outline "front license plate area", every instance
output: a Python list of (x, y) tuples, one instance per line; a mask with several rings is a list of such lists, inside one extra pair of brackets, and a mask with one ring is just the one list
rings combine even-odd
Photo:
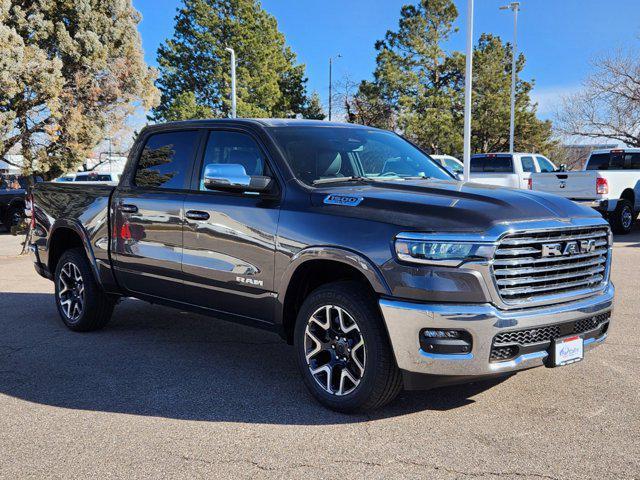
[(558, 338), (553, 342), (552, 351), (554, 355), (553, 360), (553, 366), (562, 366), (577, 362), (583, 359), (584, 353), (584, 342), (582, 336), (572, 336), (570, 337)]

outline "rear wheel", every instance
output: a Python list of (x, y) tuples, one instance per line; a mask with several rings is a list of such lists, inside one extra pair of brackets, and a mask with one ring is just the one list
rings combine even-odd
[(55, 288), (55, 299), (59, 314), (66, 326), (73, 331), (90, 331), (99, 329), (105, 326), (110, 319), (115, 305), (115, 300), (107, 295), (96, 282), (89, 263), (83, 250), (79, 248), (75, 248), (65, 251), (58, 262), (54, 278)]
[(23, 209), (17, 206), (13, 205), (13, 206), (8, 207), (7, 211), (2, 219), (2, 221), (7, 230), (11, 230), (12, 227), (18, 225), (23, 217)]
[(310, 294), (304, 302), (299, 312), (295, 327), (294, 340), (298, 363), (305, 384), (315, 398), (328, 408), (343, 412), (365, 411), (381, 407), (395, 398), (402, 386), (400, 371), (397, 367), (375, 300), (356, 282), (336, 282), (319, 288)]
[(638, 214), (634, 212), (634, 205), (628, 200), (622, 199), (618, 201), (616, 209), (609, 217), (609, 219), (613, 232), (617, 234), (626, 234), (630, 233)]

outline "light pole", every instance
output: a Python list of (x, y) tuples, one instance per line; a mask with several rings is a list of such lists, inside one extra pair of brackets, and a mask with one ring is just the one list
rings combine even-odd
[(470, 178), (470, 165), (471, 131), (472, 79), (473, 51), (473, 20), (474, 0), (468, 0), (467, 9), (467, 28), (466, 51), (465, 86), (464, 109), (464, 128), (463, 151), (463, 179), (466, 183)]
[[(329, 57), (329, 91), (328, 120), (331, 121), (332, 119), (332, 65), (334, 57)], [(343, 57), (339, 54), (335, 56), (336, 59)]]
[(231, 118), (236, 118), (236, 61), (235, 52), (233, 48), (228, 47), (224, 49), (230, 53), (231, 57), (231, 114)]
[(513, 153), (514, 149), (515, 112), (515, 94), (516, 82), (517, 34), (517, 19), (520, 6), (520, 2), (515, 1), (507, 5), (500, 7), (500, 10), (513, 10), (514, 28), (513, 40), (512, 57), (511, 90), (510, 121), (510, 126), (509, 149), (510, 153)]

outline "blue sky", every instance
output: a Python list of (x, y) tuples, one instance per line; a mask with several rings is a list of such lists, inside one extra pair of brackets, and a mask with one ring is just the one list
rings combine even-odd
[[(524, 77), (535, 80), (534, 98), (540, 103), (540, 116), (549, 117), (559, 96), (575, 91), (590, 70), (592, 57), (640, 43), (640, 0), (522, 0), (518, 28), (518, 43), (527, 60)], [(328, 57), (339, 53), (343, 56), (335, 63), (334, 78), (339, 80), (347, 76), (356, 81), (370, 77), (375, 66), (375, 41), (382, 38), (387, 30), (396, 29), (401, 5), (412, 2), (404, 0), (262, 0), (263, 7), (275, 17), (289, 44), (297, 54), (300, 62), (306, 64), (309, 89), (318, 91), (325, 102), (328, 94)], [(144, 15), (140, 27), (147, 63), (155, 65), (157, 47), (165, 39), (172, 36), (174, 17), (181, 0), (133, 0), (133, 5)], [(511, 42), (513, 25), (511, 12), (500, 11), (498, 7), (509, 0), (476, 0), (474, 30), (476, 40), (481, 32), (492, 32)], [(464, 50), (467, 0), (456, 0), (460, 15), (457, 24), (459, 31), (450, 41), (449, 49)]]

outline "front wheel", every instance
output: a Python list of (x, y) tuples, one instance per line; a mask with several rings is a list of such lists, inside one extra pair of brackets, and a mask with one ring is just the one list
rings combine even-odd
[(609, 219), (613, 232), (617, 234), (627, 234), (631, 232), (634, 223), (637, 216), (634, 211), (634, 205), (628, 200), (620, 199), (615, 210), (610, 216)]
[(78, 247), (64, 252), (58, 262), (54, 276), (56, 305), (61, 318), (69, 329), (75, 331), (90, 331), (99, 329), (105, 326), (110, 319), (115, 305), (114, 299), (108, 296), (96, 282), (90, 265), (83, 250)]
[(349, 413), (379, 408), (395, 398), (402, 387), (401, 375), (394, 358), (380, 313), (374, 300), (362, 286), (354, 282), (337, 282), (320, 287), (307, 297), (298, 314), (294, 335), (294, 343), (299, 368), (306, 386), (317, 400), (330, 409)]

